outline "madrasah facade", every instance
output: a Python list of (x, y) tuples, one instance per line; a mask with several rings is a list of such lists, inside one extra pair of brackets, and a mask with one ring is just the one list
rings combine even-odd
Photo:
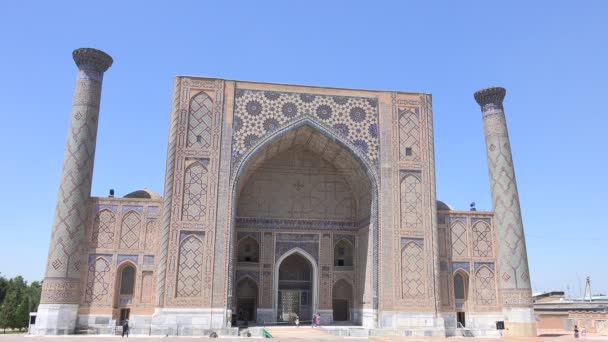
[(304, 322), (319, 313), (323, 326), (344, 325), (366, 329), (370, 335), (405, 335), (452, 336), (463, 326), (478, 335), (499, 335), (502, 321), (507, 335), (536, 336), (528, 266), (519, 201), (503, 105), (504, 88), (487, 88), (473, 95), (481, 108), (493, 206), (493, 212), (456, 210), (436, 198), (433, 122), (431, 94), (345, 89), (239, 81), (201, 77), (179, 76), (174, 79), (163, 196), (146, 189), (135, 191), (121, 198), (90, 196), (103, 76), (114, 60), (100, 50), (85, 48), (72, 52), (78, 71), (42, 294), (33, 334), (68, 334), (84, 328), (104, 334), (128, 318), (134, 334), (166, 335), (234, 334), (236, 324), (266, 325), (292, 321), (296, 315)]

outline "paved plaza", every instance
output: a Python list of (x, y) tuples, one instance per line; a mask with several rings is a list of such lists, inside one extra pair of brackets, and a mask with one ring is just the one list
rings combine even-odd
[[(570, 333), (562, 331), (539, 331), (539, 336), (535, 338), (466, 338), (462, 337), (440, 338), (408, 337), (376, 337), (364, 338), (342, 337), (329, 334), (323, 330), (303, 327), (295, 329), (272, 329), (275, 337), (271, 340), (278, 341), (291, 341), (295, 340), (318, 341), (359, 340), (367, 340), (379, 342), (394, 342), (401, 341), (405, 342), (424, 341), (448, 341), (465, 342), (470, 341), (481, 342), (490, 341), (494, 342), (501, 341), (537, 341), (541, 342), (548, 341), (558, 341), (562, 342), (587, 340), (592, 341), (608, 341), (608, 336), (589, 336), (586, 338), (574, 339)], [(0, 334), (0, 342), (33, 342), (44, 341), (48, 342), (59, 341), (97, 342), (114, 341), (122, 340), (121, 336), (78, 336), (74, 335), (64, 336), (33, 336), (22, 334)], [(144, 342), (161, 341), (165, 342), (176, 341), (188, 341), (194, 339), (212, 340), (210, 338), (204, 337), (160, 337), (138, 336), (131, 336), (130, 339), (134, 339), (139, 342)], [(249, 339), (261, 340), (261, 338), (225, 338), (221, 337), (217, 340), (226, 341), (241, 341)]]

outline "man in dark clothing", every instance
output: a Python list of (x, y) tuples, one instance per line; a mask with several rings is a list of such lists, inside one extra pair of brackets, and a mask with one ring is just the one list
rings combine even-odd
[(124, 320), (122, 327), (122, 337), (126, 336), (125, 335), (126, 333), (127, 339), (129, 334), (129, 329), (128, 320)]

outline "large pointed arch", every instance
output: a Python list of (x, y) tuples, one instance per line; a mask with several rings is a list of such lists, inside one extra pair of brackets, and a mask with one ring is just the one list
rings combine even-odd
[(309, 118), (305, 117), (289, 124), (256, 141), (244, 156), (237, 161), (236, 165), (232, 165), (232, 172), (230, 180), (231, 198), (230, 204), (229, 237), (226, 243), (229, 257), (227, 276), (228, 290), (227, 307), (232, 307), (234, 266), (234, 252), (236, 240), (235, 228), (236, 213), (239, 193), (247, 177), (247, 169), (266, 153), (266, 147), (270, 146), (291, 132), (301, 127), (308, 126), (325, 136), (330, 141), (335, 143), (353, 159), (364, 172), (370, 185), (371, 203), (369, 219), (370, 229), (373, 229), (373, 270), (372, 274), (373, 290), (373, 309), (378, 310), (378, 266), (379, 250), (378, 246), (379, 236), (378, 204), (379, 196), (379, 177), (377, 171), (377, 166), (372, 163), (363, 152), (342, 136)]

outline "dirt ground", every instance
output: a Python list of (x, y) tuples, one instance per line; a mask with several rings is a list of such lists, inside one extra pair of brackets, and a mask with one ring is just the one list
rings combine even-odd
[[(443, 338), (403, 337), (382, 337), (360, 338), (347, 337), (345, 338), (332, 335), (319, 331), (310, 331), (307, 329), (302, 329), (296, 334), (291, 333), (287, 336), (277, 336), (272, 340), (279, 341), (291, 341), (295, 340), (310, 341), (325, 341), (348, 340), (369, 340), (379, 342), (396, 342), (401, 341), (405, 342), (424, 341), (432, 342), (436, 341), (465, 342), (484, 342), (489, 341), (496, 342), (497, 340), (508, 341), (519, 341), (523, 342), (532, 341), (544, 342), (553, 341), (563, 342), (572, 341), (583, 342), (580, 340), (599, 341), (604, 341), (608, 342), (608, 336), (598, 336), (588, 335), (587, 338), (574, 339), (571, 333), (563, 331), (539, 331), (539, 336), (535, 338), (465, 338), (461, 337)], [(0, 333), (0, 342), (52, 342), (56, 341), (87, 342), (116, 342), (122, 339), (120, 336), (84, 336), (80, 335), (62, 336), (50, 336), (42, 337), (23, 334), (4, 334)], [(194, 339), (200, 339), (207, 340), (210, 338), (204, 337), (147, 337), (132, 336), (128, 339), (133, 339), (139, 342), (169, 342), (186, 341)], [(248, 338), (223, 338), (221, 337), (217, 340), (226, 341), (242, 341)]]

